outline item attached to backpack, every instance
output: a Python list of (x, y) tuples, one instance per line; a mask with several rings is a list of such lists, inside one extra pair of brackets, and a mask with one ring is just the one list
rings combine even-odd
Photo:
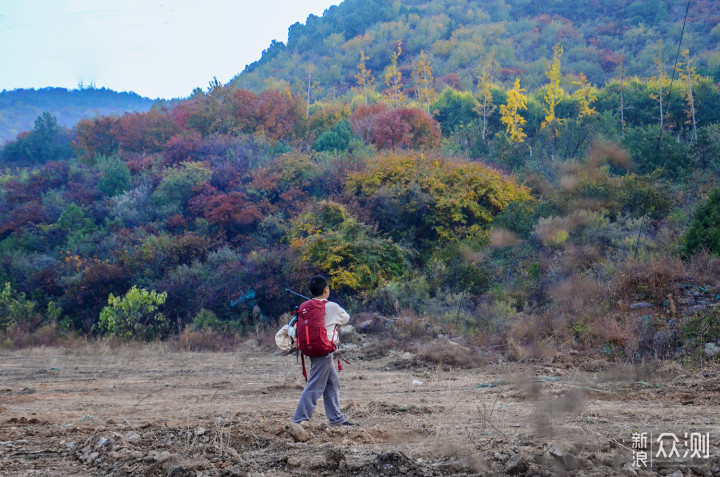
[(276, 333), (275, 338), (276, 345), (283, 351), (289, 351), (294, 348), (294, 341), (290, 334), (290, 330), (288, 325), (285, 325)]

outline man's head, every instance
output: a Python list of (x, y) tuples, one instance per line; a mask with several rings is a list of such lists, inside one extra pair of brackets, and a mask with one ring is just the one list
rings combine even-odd
[(317, 275), (312, 277), (309, 284), (309, 288), (311, 293), (313, 297), (318, 297), (322, 296), (325, 292), (326, 288), (328, 288), (328, 284), (326, 279), (322, 275)]

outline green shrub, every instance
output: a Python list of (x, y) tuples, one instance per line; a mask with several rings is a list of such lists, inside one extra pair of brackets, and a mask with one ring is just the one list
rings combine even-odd
[(193, 325), (199, 330), (207, 329), (216, 330), (225, 328), (225, 325), (222, 321), (220, 321), (214, 311), (202, 308), (195, 317), (193, 321)]
[(431, 105), (430, 110), (435, 112), (435, 118), (440, 124), (443, 135), (446, 136), (462, 125), (472, 123), (478, 119), (478, 114), (476, 110), (476, 101), (471, 92), (462, 92), (449, 88), (445, 88), (436, 101)]
[(187, 202), (193, 195), (193, 188), (202, 182), (210, 179), (212, 175), (212, 171), (205, 164), (196, 162), (184, 162), (178, 167), (165, 169), (163, 172), (163, 179), (151, 196), (156, 205), (164, 209), (173, 210), (173, 206), (181, 210), (186, 206)]
[(131, 189), (132, 185), (130, 170), (116, 155), (109, 157), (101, 157), (97, 159), (99, 168), (102, 174), (97, 186), (98, 190), (102, 193), (110, 197), (119, 195)]
[(686, 351), (691, 355), (702, 356), (704, 349), (706, 343), (715, 342), (720, 342), (720, 312), (716, 309), (711, 309), (707, 311), (699, 312), (693, 316), (685, 318), (680, 327), (681, 333), (685, 341), (684, 346)]
[(167, 293), (158, 293), (154, 291), (148, 291), (134, 286), (122, 297), (116, 297), (111, 293), (108, 298), (108, 305), (100, 312), (100, 320), (97, 326), (97, 330), (104, 335), (115, 335), (125, 340), (139, 338), (147, 341), (161, 337), (167, 332), (168, 324), (162, 313), (156, 313), (159, 306), (165, 304)]
[(505, 209), (495, 218), (494, 223), (495, 227), (503, 228), (511, 231), (523, 238), (528, 238), (532, 232), (534, 227), (537, 222), (537, 218), (535, 214), (535, 203), (531, 201), (517, 201), (509, 203)]
[(665, 176), (672, 179), (680, 177), (692, 168), (688, 147), (668, 134), (660, 138), (660, 130), (658, 126), (642, 127), (628, 128), (621, 144), (630, 151), (637, 173), (644, 174), (650, 174), (657, 170), (662, 170)]
[(2, 291), (0, 291), (0, 331), (5, 332), (11, 325), (21, 322), (27, 322), (31, 320), (35, 317), (35, 304), (32, 300), (27, 300), (24, 293), (19, 292), (15, 292), (9, 282), (5, 282)]
[(326, 130), (320, 134), (312, 146), (316, 151), (321, 152), (325, 151), (332, 152), (346, 151), (350, 147), (352, 139), (360, 139), (353, 135), (349, 121), (346, 119), (342, 119), (332, 128)]
[(688, 256), (692, 255), (702, 249), (707, 249), (711, 254), (720, 255), (720, 189), (715, 189), (710, 195), (707, 201), (696, 210), (693, 222), (683, 239), (682, 247), (684, 253)]
[(623, 177), (620, 182), (618, 194), (619, 205), (623, 213), (639, 216), (645, 215), (655, 220), (664, 218), (669, 214), (672, 207), (672, 201), (670, 193), (666, 185), (656, 182), (652, 182), (651, 178), (639, 176), (632, 174)]

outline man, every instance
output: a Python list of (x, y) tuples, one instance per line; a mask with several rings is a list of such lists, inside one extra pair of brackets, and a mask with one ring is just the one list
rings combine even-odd
[(315, 348), (320, 347), (322, 354), (310, 357), (311, 365), (310, 374), (293, 418), (293, 422), (298, 424), (304, 421), (309, 421), (315, 409), (318, 398), (322, 395), (327, 416), (331, 426), (354, 426), (345, 417), (340, 410), (339, 397), (339, 378), (334, 366), (333, 352), (339, 342), (338, 337), (337, 326), (346, 324), (349, 320), (349, 314), (336, 303), (328, 301), (330, 290), (325, 277), (317, 275), (311, 278), (309, 288), (313, 298), (300, 306), (298, 316), (297, 338), (299, 343), (313, 327), (307, 325), (304, 316), (309, 316), (316, 312), (321, 312), (324, 306), (324, 323), (327, 340), (322, 340), (327, 347), (322, 347), (322, 343)]

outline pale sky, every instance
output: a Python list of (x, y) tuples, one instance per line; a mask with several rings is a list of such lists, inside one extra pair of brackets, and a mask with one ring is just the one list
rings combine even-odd
[(206, 88), (214, 76), (223, 84), (242, 71), (247, 64), (257, 60), (273, 39), (286, 42), (288, 27), (297, 21), (304, 23), (309, 14), (321, 16), (327, 7), (340, 4), (340, 0), (31, 0), (0, 0), (0, 89), (56, 87), (76, 88), (80, 82), (119, 91), (132, 91), (151, 98), (172, 98), (189, 96), (195, 87)]

